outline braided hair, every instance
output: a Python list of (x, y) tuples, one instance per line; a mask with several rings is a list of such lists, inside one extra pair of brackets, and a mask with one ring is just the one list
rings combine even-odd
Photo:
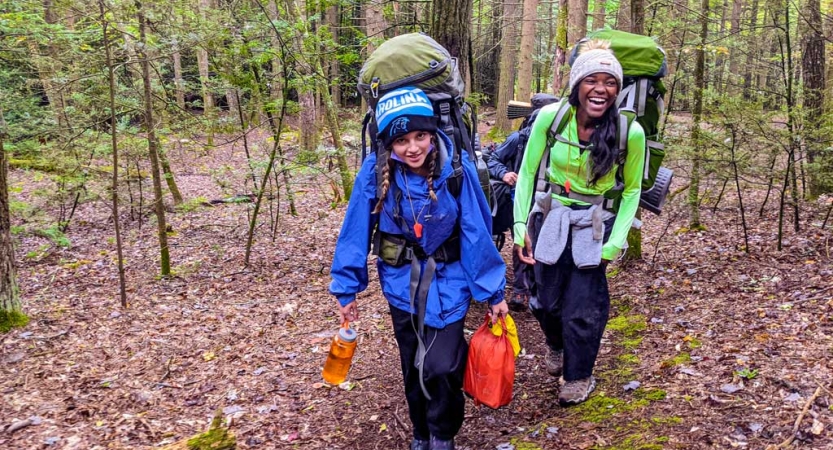
[(434, 135), (431, 140), (434, 150), (428, 156), (428, 170), (427, 183), (429, 191), (429, 197), (435, 202), (438, 200), (434, 190), (433, 179), (436, 167), (437, 155), (440, 150), (436, 140), (436, 135)]
[[(379, 213), (383, 210), (383, 202), (390, 188), (391, 180), (391, 173), (395, 168), (397, 163), (393, 158), (389, 158), (387, 163), (382, 170), (382, 178), (380, 196), (372, 212)], [(429, 196), (434, 202), (438, 201), (434, 188), (433, 180), (436, 167), (437, 156), (439, 149), (436, 139), (436, 135), (434, 135), (431, 140), (434, 150), (427, 157), (423, 165), (428, 164), (428, 174), (426, 178), (429, 192)], [(392, 153), (393, 149), (387, 149)]]

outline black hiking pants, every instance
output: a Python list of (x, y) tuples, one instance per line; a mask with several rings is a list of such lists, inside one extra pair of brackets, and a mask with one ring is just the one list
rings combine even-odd
[[(610, 306), (610, 299), (604, 263), (595, 268), (585, 269), (578, 269), (573, 260), (570, 232), (565, 249), (556, 263), (551, 265), (538, 262), (533, 266), (538, 296), (530, 301), (533, 314), (538, 321), (544, 334), (547, 346), (554, 351), (563, 351), (564, 359), (563, 377), (565, 381), (575, 381), (591, 376), (599, 350), (602, 337), (608, 318)], [(614, 218), (605, 221), (604, 243), (609, 238)], [(540, 229), (543, 214), (538, 214), (532, 219), (537, 221), (535, 229)], [(531, 236), (534, 250), (538, 236)]]
[[(528, 296), (533, 294), (533, 289), (535, 282), (534, 278), (533, 267), (521, 261), (513, 247), (512, 255), (513, 277), (513, 292), (516, 294), (524, 294)], [(513, 236), (513, 244), (514, 246), (514, 234)]]
[(407, 312), (390, 306), (395, 337), (399, 348), (406, 397), (415, 438), (428, 441), (431, 435), (443, 440), (452, 440), (462, 426), (464, 416), (465, 400), (462, 390), (468, 347), (463, 335), (464, 319), (453, 323), (441, 329), (425, 326), (426, 333), (425, 344), (429, 348), (424, 360), (424, 383), (432, 400), (428, 400), (423, 393), (419, 381), (419, 370), (414, 366), (418, 343), (415, 329), (416, 317)]

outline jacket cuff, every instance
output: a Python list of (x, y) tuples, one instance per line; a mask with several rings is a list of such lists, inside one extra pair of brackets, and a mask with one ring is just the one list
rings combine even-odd
[(618, 255), (621, 250), (620, 248), (613, 245), (605, 244), (602, 250), (602, 258), (610, 261), (614, 260)]
[(336, 297), (339, 303), (342, 307), (347, 305), (355, 301), (356, 295), (354, 294), (343, 294), (341, 295), (336, 295)]
[(490, 306), (493, 306), (500, 303), (500, 302), (504, 300), (505, 295), (505, 291), (504, 290), (500, 290), (499, 292), (495, 294), (492, 298), (490, 298), (488, 302)]

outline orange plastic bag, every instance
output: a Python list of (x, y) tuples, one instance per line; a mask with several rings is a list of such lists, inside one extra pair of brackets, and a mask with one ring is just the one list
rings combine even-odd
[(503, 319), (498, 319), (504, 331), (499, 337), (492, 333), (488, 314), (483, 325), (476, 330), (470, 342), (464, 381), (464, 391), (474, 399), (476, 405), (483, 404), (495, 409), (510, 403), (512, 396), (515, 371), (514, 352), (506, 331), (506, 325)]

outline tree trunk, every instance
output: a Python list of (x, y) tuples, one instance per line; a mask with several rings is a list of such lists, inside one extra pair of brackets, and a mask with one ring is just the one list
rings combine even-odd
[[(271, 77), (269, 84), (271, 87), (269, 94), (272, 100), (278, 102), (283, 102), (283, 89), (285, 81), (280, 75), (282, 73), (281, 60), (277, 57), (273, 57), (271, 60)], [(270, 0), (268, 4), (268, 17), (273, 20), (279, 20), (280, 18), (278, 12), (277, 5), (274, 0)], [(273, 35), (271, 38), (271, 48), (274, 50), (280, 48), (281, 43), (277, 37)]]
[[(208, 53), (205, 47), (199, 46), (195, 49), (198, 63), (198, 68), (202, 90), (203, 102), (203, 116), (208, 125), (207, 142), (208, 147), (213, 147), (214, 123), (216, 114), (212, 91), (210, 87), (210, 78)], [(211, 0), (199, 0), (200, 12), (203, 22), (206, 22), (206, 12), (211, 6)]]
[[(705, 88), (705, 48), (708, 36), (709, 12), (709, 0), (701, 0), (701, 17), (700, 44), (696, 51), (696, 62), (694, 74), (695, 89), (694, 94), (694, 104), (692, 114), (693, 124), (691, 141), (696, 149), (701, 141), (701, 123), (703, 108), (703, 95)], [(688, 199), (689, 207), (689, 229), (694, 230), (701, 228), (699, 209), (700, 156), (695, 152), (692, 158), (691, 180)]]
[(521, 101), (527, 102), (531, 99), (533, 59), (535, 55), (534, 48), (534, 44), (536, 36), (536, 26), (537, 18), (538, 0), (524, 0), (523, 5), (520, 51), (520, 58), (518, 66), (518, 94), (516, 98)]
[[(319, 139), (319, 120), (315, 100), (315, 86), (313, 69), (306, 57), (300, 56), (307, 54), (304, 43), (304, 36), (298, 32), (293, 32), (291, 36), (292, 47), (294, 54), (298, 55), (294, 60), (294, 65), (297, 72), (296, 87), (298, 93), (299, 113), (299, 121), (302, 125), (299, 131), (299, 140), (300, 152), (311, 153), (316, 150)], [(299, 22), (307, 20), (301, 14), (294, 0), (284, 0), (285, 10), (292, 27), (296, 28)]]
[(470, 67), (471, 45), (470, 27), (473, 9), (473, 0), (433, 0), (433, 10), (430, 35), (448, 50), (452, 57), (456, 57), (461, 76), (465, 82), (466, 95), (470, 94), (473, 67)]
[(102, 29), (102, 39), (105, 52), (106, 64), (108, 71), (109, 97), (111, 144), (113, 156), (113, 174), (111, 188), (112, 210), (117, 253), (117, 262), (119, 281), (120, 305), (125, 308), (128, 306), (126, 294), (126, 285), (123, 254), (123, 247), (120, 229), (120, 219), (118, 197), (118, 177), (119, 169), (116, 109), (115, 94), (116, 90), (115, 77), (108, 31), (108, 22), (106, 21), (104, 0), (98, 0)]
[(518, 35), (517, 28), (517, 2), (513, 0), (503, 0), (503, 27), (504, 33), (500, 53), (500, 65), (498, 87), (498, 98), (496, 106), (497, 112), (495, 127), (507, 135), (512, 129), (512, 122), (506, 117), (509, 101), (514, 99), (515, 70), (518, 52), (516, 47)]
[(594, 5), (592, 28), (594, 30), (596, 30), (604, 28), (606, 19), (606, 0), (595, 0)]
[(363, 55), (365, 60), (375, 49), (379, 43), (383, 42), (385, 38), (384, 31), (387, 27), (386, 21), (382, 11), (381, 3), (373, 2), (363, 2), (364, 10), (364, 15), (365, 35), (368, 37), (365, 56)]
[(150, 78), (150, 65), (147, 54), (146, 21), (141, 3), (137, 1), (136, 3), (141, 45), (137, 50), (141, 66), (144, 91), (145, 121), (154, 192), (154, 208), (157, 219), (157, 229), (160, 248), (160, 260), (161, 276), (166, 277), (170, 276), (170, 258), (167, 237), (167, 229), (163, 199), (158, 150), (158, 145), (153, 118), (153, 96)]
[[(750, 32), (746, 41), (746, 60), (744, 66), (744, 72), (743, 93), (744, 97), (748, 99), (752, 98), (752, 87), (754, 74), (756, 73), (755, 56), (760, 53), (758, 42), (761, 38), (753, 32)], [(749, 25), (749, 30), (755, 30), (757, 26), (757, 21), (759, 0), (752, 0), (751, 7)]]
[(4, 142), (6, 138), (6, 125), (3, 115), (2, 107), (0, 107), (0, 333), (6, 332), (13, 327), (24, 325), (29, 321), (21, 311), (21, 306), (17, 282), (14, 249), (10, 231), (11, 225), (9, 204), (7, 175), (8, 171), (8, 162), (4, 147)]
[[(382, 11), (380, 3), (372, 2), (364, 2), (364, 16), (365, 34), (368, 38), (363, 60), (366, 60), (373, 51), (377, 48), (377, 43), (384, 42), (384, 30), (388, 27)], [(364, 98), (362, 98), (360, 111), (365, 112), (368, 107)]]
[[(40, 82), (48, 101), (54, 112), (59, 129), (63, 132), (69, 128), (69, 122), (65, 110), (66, 106), (65, 97), (61, 88), (56, 88), (53, 82), (53, 78), (60, 68), (60, 59), (56, 47), (50, 43), (47, 47), (47, 55), (41, 55), (39, 46), (36, 39), (28, 39), (28, 43), (32, 62), (38, 72)], [(43, 0), (44, 21), (48, 24), (53, 25), (58, 23), (58, 19), (54, 9), (54, 2), (51, 0)]]
[(569, 72), (565, 69), (566, 59), (566, 55), (569, 44), (567, 37), (568, 19), (568, 7), (567, 0), (559, 0), (558, 7), (557, 29), (556, 30), (555, 55), (553, 61), (553, 94), (559, 96), (562, 94)]
[(588, 0), (569, 0), (568, 11), (569, 21), (567, 31), (568, 45), (571, 46), (575, 45), (579, 40), (587, 34), (587, 20)]
[(645, 21), (644, 14), (644, 0), (631, 0), (631, 9), (630, 14), (631, 32), (637, 34), (644, 34), (644, 25)]
[[(714, 66), (715, 67), (712, 85), (721, 92), (726, 92), (723, 88), (724, 76), (726, 65), (724, 61), (725, 57), (725, 53), (718, 50), (716, 54)], [(722, 0), (720, 11), (720, 19), (718, 29), (718, 33), (717, 40), (724, 43), (726, 36), (726, 19), (728, 8), (728, 0)]]
[(185, 91), (181, 61), (181, 55), (178, 42), (173, 43), (172, 59), (173, 59), (174, 76), (175, 96), (177, 105), (181, 110), (185, 110)]
[(619, 4), (619, 8), (617, 12), (617, 16), (615, 29), (630, 32), (631, 30), (631, 2), (627, 0), (620, 0)]
[[(330, 82), (331, 98), (336, 108), (341, 107), (341, 94), (340, 89), (341, 85), (339, 81), (340, 73), (340, 66), (338, 58), (330, 57), (327, 66), (327, 78)], [(340, 6), (334, 5), (326, 8), (326, 22), (328, 25), (333, 43), (338, 43), (339, 36), (338, 33), (340, 26)]]
[(159, 155), (159, 159), (166, 183), (174, 201), (174, 205), (179, 205), (183, 203), (183, 198), (181, 193), (175, 180), (175, 176), (171, 168), (170, 163), (167, 157), (166, 152), (164, 149), (159, 148), (157, 143), (157, 151)]
[[(822, 31), (822, 20), (819, 0), (805, 0), (802, 18), (808, 23), (804, 34), (804, 48), (802, 54), (802, 63), (804, 82), (804, 100), (803, 104), (807, 120), (807, 125), (805, 129), (809, 131), (807, 143), (807, 157), (810, 164), (817, 162), (824, 153), (823, 137), (813, 131), (821, 129), (823, 124), (822, 119), (824, 113), (825, 61), (825, 43)], [(810, 194), (815, 197), (829, 190), (833, 184), (825, 181), (833, 177), (833, 173), (829, 173), (827, 164), (820, 164), (820, 170), (811, 171), (812, 175), (810, 181)]]
[[(729, 64), (729, 72), (727, 80), (728, 88), (728, 92), (733, 95), (738, 94), (738, 61), (740, 52), (736, 45), (730, 47)], [(730, 34), (736, 38), (740, 36), (741, 26), (741, 15), (743, 7), (743, 0), (734, 0), (730, 22)]]

